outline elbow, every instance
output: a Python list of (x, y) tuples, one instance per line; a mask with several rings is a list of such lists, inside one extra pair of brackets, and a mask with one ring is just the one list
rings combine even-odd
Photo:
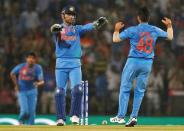
[(113, 43), (116, 43), (121, 41), (119, 39), (113, 38)]
[(173, 40), (173, 36), (170, 36), (169, 35), (168, 40)]
[(14, 75), (11, 71), (10, 76), (12, 79), (14, 76)]
[(113, 42), (116, 43), (121, 41), (119, 34), (119, 32), (114, 32), (113, 37)]
[(118, 41), (114, 39), (113, 38), (113, 43), (116, 43)]
[(45, 82), (44, 80), (43, 80), (41, 85), (44, 86)]
[(174, 39), (172, 38), (168, 38), (169, 41), (170, 39), (170, 41)]
[(43, 79), (40, 83), (41, 87), (42, 86), (46, 83), (45, 82)]
[(117, 43), (120, 42), (116, 40), (114, 41), (113, 42), (113, 43)]

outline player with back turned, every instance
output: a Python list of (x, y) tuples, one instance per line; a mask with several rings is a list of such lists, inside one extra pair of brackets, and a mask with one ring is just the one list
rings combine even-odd
[(137, 19), (139, 23), (137, 26), (133, 26), (126, 29), (121, 32), (120, 33), (120, 29), (124, 27), (124, 24), (121, 22), (116, 23), (115, 28), (113, 35), (113, 42), (119, 42), (125, 39), (129, 39), (130, 41), (130, 45), (131, 45), (127, 61), (124, 68), (122, 73), (121, 80), (119, 99), (119, 107), (117, 116), (109, 119), (111, 122), (115, 123), (115, 122), (123, 124), (125, 123), (125, 119), (124, 119), (127, 112), (128, 103), (133, 80), (136, 80), (136, 85), (134, 89), (133, 109), (132, 110), (129, 121), (124, 125), (128, 127), (129, 127), (133, 126), (137, 124), (137, 120), (138, 114), (146, 88), (147, 83), (149, 74), (150, 74), (154, 57), (154, 50), (156, 41), (158, 37), (164, 37), (170, 40), (174, 39), (173, 38), (173, 34), (172, 23), (170, 19), (165, 17), (162, 21), (165, 25), (167, 29), (167, 32), (166, 32), (159, 28), (155, 26), (148, 24), (149, 18), (149, 12), (147, 8), (143, 7), (138, 10)]
[(76, 8), (73, 6), (68, 6), (62, 9), (61, 16), (63, 23), (59, 24), (55, 24), (51, 26), (51, 32), (53, 33), (55, 45), (56, 65), (55, 70), (56, 82), (57, 88), (55, 96), (56, 103), (56, 107), (57, 125), (61, 126), (65, 125), (66, 117), (65, 109), (66, 101), (65, 103), (66, 87), (67, 82), (69, 79), (71, 86), (71, 96), (70, 119), (73, 124), (79, 124), (79, 120), (81, 113), (82, 88), (81, 81), (82, 81), (81, 64), (80, 60), (82, 54), (80, 42), (80, 35), (85, 32), (97, 29), (104, 25), (107, 21), (106, 17), (101, 17), (97, 20), (92, 23), (89, 23), (85, 25), (75, 25), (76, 15)]

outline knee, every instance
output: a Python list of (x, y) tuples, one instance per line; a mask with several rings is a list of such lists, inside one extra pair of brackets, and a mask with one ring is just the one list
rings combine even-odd
[(145, 89), (135, 89), (134, 93), (134, 97), (144, 97), (144, 95)]
[(83, 93), (83, 89), (82, 84), (78, 84), (75, 86), (74, 87), (72, 90), (72, 94), (82, 94)]
[(128, 82), (122, 82), (120, 88), (123, 92), (130, 92), (132, 85), (132, 83)]
[(126, 93), (130, 93), (131, 89), (132, 88), (127, 85), (122, 85), (120, 89), (120, 92)]
[(57, 88), (55, 93), (56, 97), (58, 95), (65, 95), (66, 93), (65, 89), (63, 88)]
[(141, 88), (141, 89), (136, 87), (135, 90), (135, 92), (140, 94), (144, 94), (144, 93), (146, 89), (145, 88)]

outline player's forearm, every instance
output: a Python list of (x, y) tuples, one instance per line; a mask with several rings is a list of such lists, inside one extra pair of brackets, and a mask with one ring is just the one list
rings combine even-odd
[(162, 22), (166, 25), (167, 29), (167, 35), (169, 40), (172, 40), (173, 38), (173, 32), (172, 23), (171, 19), (170, 19), (166, 17), (165, 16), (163, 20), (162, 18)]
[(171, 40), (173, 39), (173, 30), (172, 26), (168, 26), (167, 31), (168, 39)]
[(13, 82), (14, 86), (18, 86), (17, 79), (15, 74), (11, 73), (10, 76)]
[(44, 84), (44, 80), (41, 80), (36, 82), (33, 84), (37, 87), (45, 85)]
[(91, 31), (95, 29), (95, 27), (93, 23), (89, 23), (84, 25), (83, 25), (81, 29), (82, 33), (83, 32)]
[(122, 41), (121, 40), (119, 35), (119, 31), (115, 31), (113, 34), (113, 41), (114, 43)]

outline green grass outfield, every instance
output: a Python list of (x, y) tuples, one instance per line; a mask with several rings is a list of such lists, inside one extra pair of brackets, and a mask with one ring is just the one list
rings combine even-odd
[(150, 125), (145, 126), (141, 126), (129, 127), (125, 127), (122, 125), (107, 125), (99, 126), (95, 125), (85, 126), (75, 126), (69, 125), (60, 127), (54, 126), (43, 125), (41, 126), (20, 126), (4, 125), (0, 125), (0, 131), (128, 131), (126, 130), (131, 131), (184, 131), (184, 126), (148, 126)]
[[(180, 125), (184, 126), (184, 118), (183, 116), (179, 117), (150, 117), (146, 117), (140, 116), (138, 119), (138, 125), (142, 126), (151, 125), (156, 125), (154, 126), (161, 125), (170, 125), (168, 126), (175, 125)], [(89, 116), (89, 125), (102, 125), (102, 121), (106, 120), (108, 124), (109, 125), (107, 126), (112, 125), (113, 127), (114, 123), (110, 123), (110, 120), (109, 122), (111, 116), (103, 116), (97, 115), (95, 116)], [(3, 125), (8, 125), (13, 124), (9, 122), (9, 124), (7, 121), (5, 122), (2, 121), (3, 118), (10, 118), (16, 120), (18, 123), (18, 115), (10, 114), (5, 114), (1, 115), (0, 113), (0, 128), (2, 124)], [(50, 120), (54, 122), (56, 121), (56, 119), (55, 115), (38, 115), (37, 114), (36, 119), (46, 119)], [(69, 125), (72, 123), (69, 121), (69, 117), (67, 117), (67, 122), (66, 120), (67, 125)], [(35, 124), (38, 125), (45, 125), (45, 123), (36, 122)], [(126, 121), (128, 121), (129, 117), (128, 118), (127, 116)], [(46, 125), (48, 125), (47, 123)]]

